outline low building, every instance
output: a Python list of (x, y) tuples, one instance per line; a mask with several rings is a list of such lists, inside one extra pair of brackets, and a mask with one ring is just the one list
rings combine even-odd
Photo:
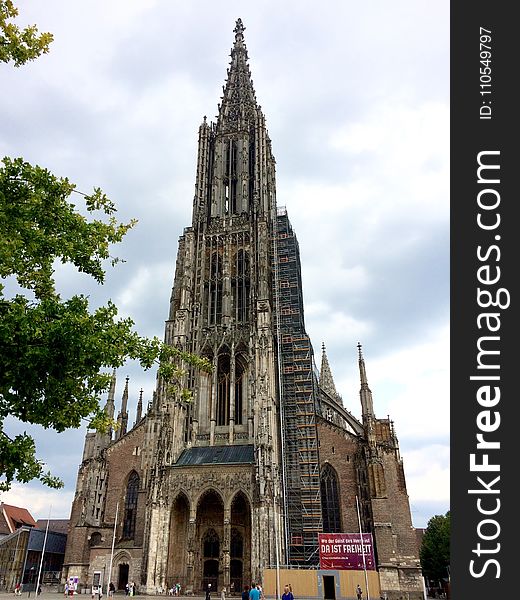
[[(60, 520), (50, 521), (47, 530), (47, 520), (35, 521), (26, 509), (21, 509), (17, 507), (8, 507), (7, 514), (12, 526), (14, 522), (20, 525), (0, 538), (0, 589), (12, 592), (18, 583), (22, 583), (25, 591), (34, 590), (40, 573), (40, 581), (42, 585), (57, 585), (60, 580), (64, 557), (67, 537), (66, 530), (68, 526), (68, 520)], [(26, 523), (22, 524), (20, 520), (13, 521), (12, 514), (22, 517)], [(16, 509), (14, 512), (8, 509)]]

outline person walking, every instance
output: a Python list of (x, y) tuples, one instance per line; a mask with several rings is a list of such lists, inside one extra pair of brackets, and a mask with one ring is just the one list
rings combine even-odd
[(211, 583), (208, 583), (206, 590), (205, 600), (211, 600)]
[(294, 600), (294, 598), (291, 587), (289, 584), (286, 584), (284, 588), (284, 592), (282, 596), (282, 600)]
[(253, 583), (251, 589), (249, 593), (249, 600), (260, 600), (260, 592), (258, 588), (260, 586), (258, 586)]
[(356, 592), (357, 600), (362, 600), (362, 590), (359, 584), (358, 583), (356, 590)]

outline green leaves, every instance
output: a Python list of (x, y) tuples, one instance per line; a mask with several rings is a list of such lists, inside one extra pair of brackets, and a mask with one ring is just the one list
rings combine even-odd
[(432, 580), (439, 581), (448, 577), (448, 569), (450, 562), (450, 513), (449, 511), (444, 515), (436, 515), (429, 520), (421, 545), (420, 554), (421, 565), (425, 576)]
[(92, 276), (98, 283), (103, 283), (105, 276), (103, 261), (110, 258), (109, 249), (111, 244), (120, 242), (129, 229), (137, 223), (134, 219), (128, 224), (119, 223), (112, 215), (115, 211), (114, 204), (97, 188), (91, 195), (85, 196), (86, 209), (89, 213), (100, 211), (109, 217), (107, 222), (97, 219), (90, 221), (76, 210), (76, 206), (68, 200), (75, 188), (66, 178), (57, 178), (46, 169), (26, 163), (20, 158), (14, 159), (4, 158), (0, 170), (0, 277), (14, 275), (21, 287), (32, 290), (38, 299), (54, 296), (53, 264), (58, 257), (63, 263), (70, 262), (80, 271)]
[[(81, 214), (69, 199), (76, 187), (65, 178), (58, 178), (45, 169), (17, 159), (4, 158), (0, 171), (0, 278), (14, 277), (20, 287), (31, 293), (5, 298), (0, 285), (0, 428), (8, 414), (26, 423), (38, 424), (58, 432), (79, 427), (86, 418), (93, 427), (105, 432), (110, 425), (100, 406), (101, 395), (109, 388), (110, 378), (106, 371), (121, 366), (129, 359), (138, 360), (144, 369), (159, 365), (159, 374), (168, 386), (168, 393), (180, 402), (190, 402), (191, 394), (181, 386), (186, 365), (210, 371), (212, 365), (206, 360), (165, 345), (156, 338), (149, 339), (139, 336), (131, 319), (119, 319), (117, 308), (111, 301), (96, 310), (90, 310), (87, 296), (79, 294), (64, 301), (55, 290), (54, 267), (56, 261), (71, 264), (100, 283), (105, 279), (104, 263), (108, 259), (119, 260), (110, 256), (110, 246), (120, 241), (136, 221), (120, 224), (115, 217), (116, 207), (99, 188), (90, 195), (83, 195), (87, 214), (99, 211), (106, 219), (89, 219)], [(0, 473), (5, 479), (0, 485), (6, 490), (14, 478), (24, 482), (36, 477), (53, 487), (60, 482), (44, 472), (42, 463), (36, 459), (33, 439), (24, 434), (12, 440), (5, 435), (0, 435)]]
[(7, 63), (13, 60), (14, 66), (18, 67), (29, 61), (37, 58), (42, 54), (49, 53), (49, 46), (53, 39), (52, 33), (44, 33), (38, 36), (38, 31), (35, 25), (29, 26), (22, 30), (13, 23), (9, 21), (18, 16), (18, 10), (14, 5), (12, 0), (0, 0), (0, 61)]
[(38, 479), (47, 486), (54, 488), (58, 488), (63, 487), (63, 484), (58, 478), (54, 477), (48, 472), (44, 472), (43, 467), (43, 463), (35, 458), (35, 449), (34, 440), (25, 433), (17, 436), (11, 440), (0, 428), (0, 473), (4, 475), (5, 479), (0, 481), (0, 491), (9, 491), (13, 478), (24, 484), (34, 479)]

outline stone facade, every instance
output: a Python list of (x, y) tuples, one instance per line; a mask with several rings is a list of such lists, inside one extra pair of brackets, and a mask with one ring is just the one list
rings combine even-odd
[[(187, 366), (183, 385), (193, 393), (193, 401), (187, 402), (158, 378), (155, 394), (143, 416), (140, 397), (135, 425), (128, 430), (128, 379), (125, 386), (116, 434), (87, 433), (71, 515), (71, 525), (65, 560), (64, 579), (76, 575), (89, 588), (97, 571), (106, 584), (110, 577), (120, 590), (132, 580), (141, 592), (152, 594), (180, 583), (184, 591), (198, 593), (211, 583), (213, 590), (241, 591), (243, 585), (262, 580), (264, 570), (291, 561), (288, 545), (297, 546), (291, 519), (286, 515), (288, 487), (284, 418), (288, 413), (280, 372), (294, 373), (280, 345), (280, 317), (287, 312), (278, 295), (276, 262), (286, 260), (276, 251), (277, 223), (275, 164), (262, 110), (257, 103), (249, 70), (241, 20), (237, 21), (226, 84), (216, 124), (204, 120), (200, 127), (192, 224), (180, 237), (165, 343), (209, 359), (214, 369), (208, 374)], [(362, 422), (348, 412), (336, 390), (324, 348), (320, 376), (309, 389), (316, 390), (312, 418), (305, 423), (320, 446), (315, 451), (318, 487), (313, 494), (324, 516), (314, 515), (313, 541), (320, 531), (359, 532), (358, 501), (363, 530), (373, 532), (382, 587), (390, 595), (421, 598), (422, 584), (402, 465), (392, 423), (375, 417), (360, 349)], [(296, 276), (285, 284), (298, 287), (300, 329), (305, 339), (299, 255), (293, 255)], [(115, 373), (105, 410), (114, 417)]]

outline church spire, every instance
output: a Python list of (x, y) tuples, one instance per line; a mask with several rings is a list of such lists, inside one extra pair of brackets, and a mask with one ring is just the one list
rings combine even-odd
[(362, 346), (359, 341), (357, 345), (359, 356), (359, 365), (361, 385), (360, 390), (360, 396), (363, 420), (364, 421), (368, 418), (374, 418), (372, 393), (368, 385), (365, 364), (362, 352)]
[(329, 396), (337, 402), (342, 404), (341, 397), (338, 393), (336, 389), (330, 366), (326, 352), (325, 344), (322, 342), (322, 359), (321, 364), (319, 384), (321, 389), (326, 392)]
[(248, 57), (247, 49), (244, 40), (244, 25), (239, 17), (234, 30), (235, 40), (231, 52), (231, 61), (223, 91), (222, 103), (219, 107), (219, 111), (217, 127), (238, 131), (254, 120), (257, 103), (250, 71), (247, 61)]
[(115, 411), (115, 399), (116, 377), (116, 370), (114, 367), (112, 376), (109, 390), (107, 399), (104, 410), (106, 415), (111, 419), (113, 419)]
[(142, 406), (143, 390), (141, 387), (140, 394), (137, 406), (136, 414), (136, 418), (135, 425), (139, 424), (141, 420), (142, 416)]
[(127, 407), (128, 401), (128, 386), (129, 378), (127, 375), (126, 379), (125, 386), (122, 398), (121, 410), (118, 414), (117, 422), (118, 424), (118, 430), (116, 436), (117, 440), (127, 433), (128, 417)]

